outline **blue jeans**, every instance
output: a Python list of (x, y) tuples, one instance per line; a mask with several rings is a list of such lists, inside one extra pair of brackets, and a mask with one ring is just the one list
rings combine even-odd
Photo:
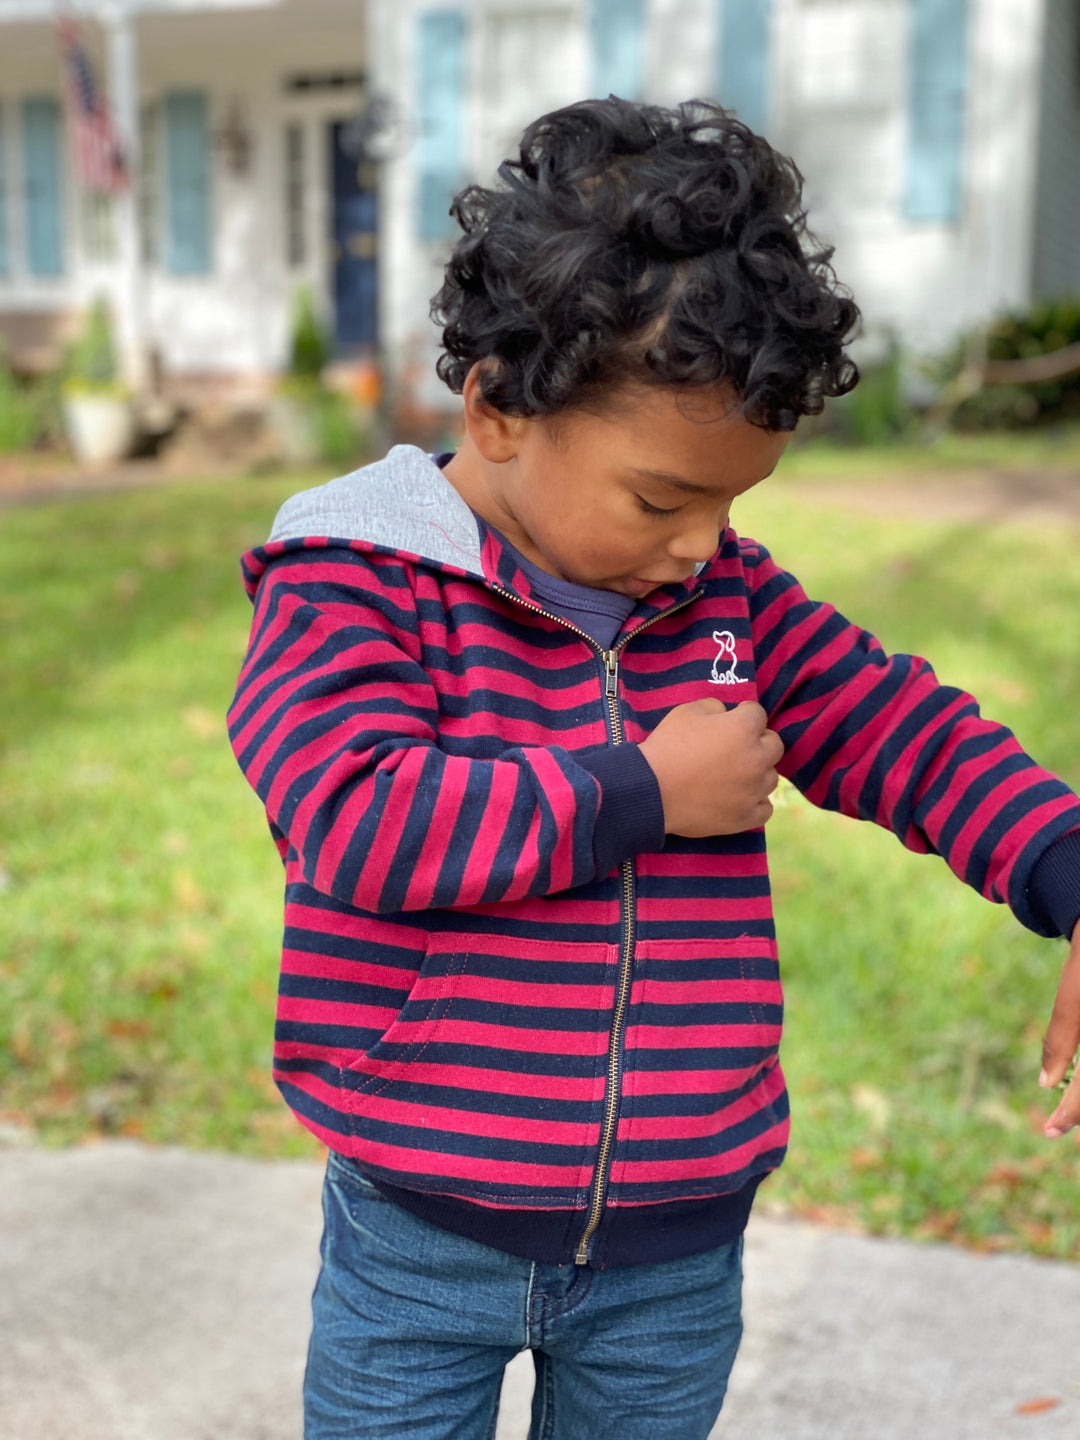
[(492, 1440), (504, 1367), (521, 1349), (532, 1349), (537, 1375), (530, 1440), (705, 1440), (719, 1413), (741, 1334), (741, 1240), (687, 1259), (615, 1270), (533, 1263), (433, 1227), (385, 1200), (353, 1164), (331, 1154), (324, 1189), (322, 1267), (313, 1298), (314, 1323), (304, 1388), (306, 1440)]

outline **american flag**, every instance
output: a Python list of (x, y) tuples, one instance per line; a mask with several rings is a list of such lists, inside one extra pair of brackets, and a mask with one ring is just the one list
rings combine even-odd
[(59, 21), (59, 38), (64, 69), (67, 106), (75, 169), (81, 182), (87, 189), (108, 194), (118, 193), (127, 187), (129, 177), (121, 143), (111, 118), (107, 101), (98, 88), (90, 60), (84, 48), (76, 23), (67, 17)]

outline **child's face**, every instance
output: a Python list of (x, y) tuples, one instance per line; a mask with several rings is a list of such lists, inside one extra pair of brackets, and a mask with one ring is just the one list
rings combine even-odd
[(731, 406), (730, 393), (721, 386), (693, 390), (644, 387), (623, 391), (603, 414), (569, 411), (554, 422), (544, 418), (514, 419), (490, 412), (477, 418), (475, 393), (465, 397), (471, 442), (446, 471), (455, 484), (471, 457), (479, 462), (478, 485), (459, 486), (468, 501), (531, 560), (550, 573), (582, 585), (610, 590), (637, 599), (663, 584), (684, 581), (715, 552), (734, 500), (772, 473), (790, 438), (790, 433), (767, 432), (750, 424)]

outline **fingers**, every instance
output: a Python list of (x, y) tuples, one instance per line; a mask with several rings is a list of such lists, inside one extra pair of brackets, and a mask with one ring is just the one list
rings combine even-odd
[(785, 747), (777, 734), (768, 728), (768, 717), (762, 706), (755, 702), (741, 702), (728, 713), (733, 717), (737, 717), (751, 732), (759, 735), (762, 741), (764, 758), (770, 766), (775, 766), (783, 756)]
[[(1080, 1044), (1080, 927), (1078, 925), (1063, 969), (1049, 1024), (1043, 1044), (1042, 1070), (1039, 1083), (1046, 1087), (1056, 1086), (1063, 1080)], [(1080, 1123), (1080, 1077), (1076, 1077), (1071, 1083), (1044, 1128), (1044, 1133), (1054, 1139)]]
[(764, 733), (763, 738), (766, 754), (770, 764), (776, 766), (786, 751), (784, 745), (777, 733), (767, 729)]
[(767, 716), (762, 706), (756, 702), (744, 701), (738, 704), (728, 713), (746, 724), (748, 728), (760, 733), (765, 732), (767, 725)]
[(1059, 1138), (1080, 1123), (1080, 1078), (1074, 1078), (1065, 1091), (1062, 1099), (1044, 1126), (1044, 1134), (1051, 1139)]

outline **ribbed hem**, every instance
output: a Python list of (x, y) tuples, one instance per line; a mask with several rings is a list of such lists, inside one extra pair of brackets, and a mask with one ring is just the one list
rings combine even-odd
[[(658, 1204), (607, 1207), (590, 1248), (590, 1267), (607, 1270), (681, 1259), (726, 1245), (743, 1233), (761, 1177), (757, 1177), (732, 1195)], [(387, 1184), (350, 1159), (338, 1155), (339, 1163), (356, 1168), (392, 1203), (436, 1227), (519, 1257), (546, 1264), (571, 1264), (586, 1223), (586, 1210), (524, 1210), (491, 1208), (440, 1195), (427, 1194)]]
[(1080, 830), (1075, 830), (1053, 841), (1033, 867), (1027, 889), (1028, 900), (1035, 915), (1046, 929), (1053, 928), (1060, 935), (1070, 937), (1080, 918)]
[(599, 747), (575, 754), (575, 758), (601, 785), (601, 800), (595, 826), (593, 844), (597, 875), (602, 877), (636, 854), (663, 850), (665, 841), (664, 815), (659, 782), (637, 744), (628, 743), (613, 747)]

